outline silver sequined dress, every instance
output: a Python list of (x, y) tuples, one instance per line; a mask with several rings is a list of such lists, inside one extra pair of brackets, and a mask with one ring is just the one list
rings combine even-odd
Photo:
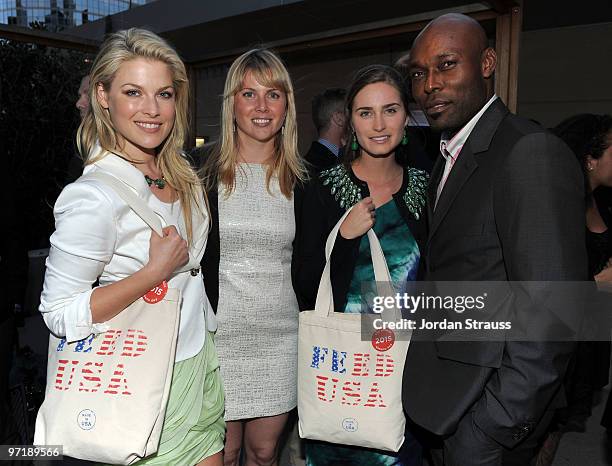
[(282, 414), (296, 407), (298, 307), (291, 281), (292, 242), (295, 234), (293, 199), (289, 200), (280, 192), (277, 179), (273, 178), (270, 184), (271, 195), (266, 188), (266, 168), (259, 164), (241, 164), (236, 173), (236, 188), (228, 198), (220, 186), (218, 199), (220, 242), (218, 329), (215, 338), (226, 396), (226, 421)]

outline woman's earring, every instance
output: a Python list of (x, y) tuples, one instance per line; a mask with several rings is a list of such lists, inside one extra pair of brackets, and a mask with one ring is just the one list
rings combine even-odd
[(404, 130), (403, 137), (400, 144), (404, 146), (408, 144), (408, 138), (407, 133), (405, 128)]
[(357, 151), (359, 147), (356, 136), (355, 132), (353, 130), (352, 135), (352, 140), (351, 145), (350, 147), (352, 151)]
[(233, 133), (236, 133), (237, 129), (236, 121), (234, 119), (233, 124)]
[(285, 133), (285, 125), (283, 122), (283, 125), (281, 127), (281, 134), (284, 135)]

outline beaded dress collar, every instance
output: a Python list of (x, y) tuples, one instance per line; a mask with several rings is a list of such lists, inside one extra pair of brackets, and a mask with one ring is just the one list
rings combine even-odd
[[(342, 163), (331, 168), (321, 172), (320, 177), (322, 184), (330, 189), (331, 194), (343, 209), (347, 209), (369, 195), (369, 190), (366, 183), (356, 177), (351, 167), (348, 170)], [(404, 171), (402, 185), (397, 193), (392, 196), (395, 198), (399, 198), (416, 220), (420, 219), (425, 204), (428, 179), (428, 175), (425, 171), (410, 167), (404, 167)]]

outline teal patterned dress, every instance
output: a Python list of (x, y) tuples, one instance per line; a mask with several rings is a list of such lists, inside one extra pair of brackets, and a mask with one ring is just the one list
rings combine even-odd
[[(416, 279), (420, 257), (420, 253), (417, 243), (408, 227), (403, 220), (395, 202), (390, 201), (376, 209), (376, 221), (373, 229), (380, 241), (391, 276), (393, 282), (399, 285)], [(359, 313), (362, 307), (361, 292), (362, 283), (375, 281), (368, 238), (365, 234), (360, 241), (358, 258), (351, 282), (346, 305), (344, 312)]]
[[(408, 281), (416, 280), (420, 257), (418, 244), (400, 212), (397, 199), (394, 198), (376, 209), (376, 221), (373, 229), (380, 241), (393, 281), (399, 288)], [(394, 453), (322, 442), (306, 442), (306, 461), (308, 466), (420, 466), (422, 462), (422, 449), (418, 442), (407, 431), (405, 441), (399, 453)], [(360, 239), (358, 255), (348, 293), (344, 312), (362, 312), (361, 292), (363, 282), (375, 282), (368, 237), (365, 235)], [(350, 197), (342, 207), (346, 209), (361, 199), (360, 192), (348, 184), (353, 182), (344, 168), (340, 166), (322, 173), (323, 184), (328, 179), (333, 194), (340, 193), (335, 199), (341, 202), (343, 193)], [(414, 217), (418, 219), (424, 204), (426, 176), (423, 172), (409, 168), (405, 176), (414, 177), (407, 184), (414, 184), (413, 189), (406, 189), (406, 195), (400, 198)], [(329, 177), (331, 170), (335, 170), (335, 177)]]

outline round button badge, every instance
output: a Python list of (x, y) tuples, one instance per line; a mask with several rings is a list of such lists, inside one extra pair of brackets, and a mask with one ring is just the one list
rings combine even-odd
[(384, 352), (390, 349), (394, 345), (395, 339), (395, 335), (393, 331), (388, 329), (378, 329), (372, 336), (372, 346), (378, 351)]
[(351, 433), (359, 431), (358, 430), (358, 423), (356, 419), (352, 418), (346, 418), (342, 420), (342, 426), (344, 430)]
[(89, 430), (93, 429), (95, 425), (96, 419), (95, 413), (89, 409), (85, 409), (80, 412), (77, 417), (77, 422), (79, 427), (84, 430)]
[(144, 301), (150, 304), (154, 304), (163, 300), (168, 290), (168, 285), (165, 280), (157, 286), (146, 293), (143, 297)]

